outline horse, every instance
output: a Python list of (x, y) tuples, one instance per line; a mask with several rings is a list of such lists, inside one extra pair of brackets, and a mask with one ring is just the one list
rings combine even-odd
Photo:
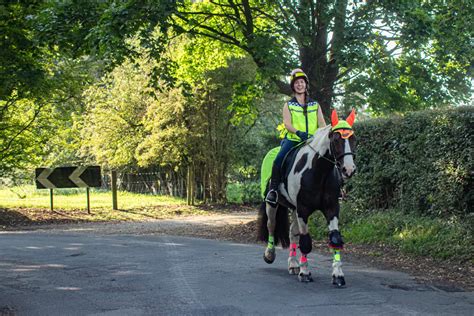
[[(350, 113), (346, 120), (339, 120), (337, 113), (333, 109), (331, 117), (331, 125), (318, 129), (313, 137), (307, 140), (304, 145), (288, 154), (282, 167), (283, 178), (279, 186), (279, 197), (275, 207), (263, 201), (260, 208), (258, 230), (259, 239), (267, 243), (263, 258), (269, 264), (273, 263), (276, 257), (275, 247), (280, 242), (283, 248), (290, 248), (288, 263), (288, 271), (290, 275), (297, 275), (300, 282), (313, 282), (307, 258), (312, 249), (312, 240), (308, 230), (308, 217), (317, 210), (321, 210), (327, 220), (328, 228), (328, 246), (333, 252), (332, 275), (332, 284), (338, 287), (344, 287), (346, 283), (342, 269), (341, 253), (344, 243), (338, 226), (339, 218), (341, 189), (345, 181), (353, 175), (356, 169), (355, 162), (356, 139), (352, 128), (355, 118), (355, 109)], [(297, 245), (301, 254), (298, 262), (296, 255)], [(292, 220), (289, 227), (289, 216)]]

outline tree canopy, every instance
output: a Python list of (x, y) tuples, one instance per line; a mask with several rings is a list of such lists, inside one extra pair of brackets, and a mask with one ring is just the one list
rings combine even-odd
[[(104, 59), (121, 61), (124, 55), (134, 55), (123, 43), (126, 38), (139, 33), (144, 46), (149, 47), (154, 57), (161, 56), (166, 38), (185, 33), (208, 38), (238, 48), (252, 58), (265, 78), (275, 83), (281, 93), (291, 93), (285, 78), (293, 67), (301, 67), (310, 77), (310, 95), (318, 100), (326, 115), (336, 98), (342, 96), (342, 101), (359, 106), (364, 104), (376, 113), (400, 112), (464, 101), (471, 97), (472, 58), (473, 54), (471, 39), (473, 34), (472, 16), (474, 9), (472, 0), (389, 1), (369, 0), (365, 1), (333, 0), (274, 0), (270, 1), (250, 0), (188, 1), (130, 1), (126, 2), (106, 1), (89, 5), (87, 18), (77, 13), (78, 7), (71, 2), (51, 3), (40, 15), (45, 23), (44, 32), (53, 43), (84, 52), (100, 54)], [(152, 29), (159, 26), (164, 33), (162, 37), (150, 41)], [(167, 74), (166, 69), (162, 69), (161, 74)], [(354, 99), (354, 95), (365, 96)]]

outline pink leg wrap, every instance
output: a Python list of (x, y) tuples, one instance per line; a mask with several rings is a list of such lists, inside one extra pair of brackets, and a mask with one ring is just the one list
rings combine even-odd
[(296, 243), (292, 243), (291, 245), (290, 243), (290, 249), (289, 256), (291, 257), (295, 257), (296, 255), (296, 251), (297, 247)]
[(307, 261), (307, 257), (304, 255), (303, 254), (300, 258), (300, 263), (306, 263)]

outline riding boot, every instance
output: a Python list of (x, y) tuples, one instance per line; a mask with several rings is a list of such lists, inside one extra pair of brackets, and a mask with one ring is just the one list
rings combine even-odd
[(278, 199), (278, 188), (281, 178), (281, 176), (280, 167), (274, 164), (273, 163), (272, 172), (272, 176), (270, 182), (269, 192), (267, 194), (265, 201), (269, 203), (270, 205), (275, 206), (276, 206)]

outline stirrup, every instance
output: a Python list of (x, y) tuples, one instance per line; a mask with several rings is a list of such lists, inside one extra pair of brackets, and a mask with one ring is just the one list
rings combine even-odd
[[(273, 189), (269, 191), (266, 196), (265, 201), (266, 202), (270, 204), (271, 206), (275, 207), (277, 205), (278, 197), (278, 191)], [(273, 200), (269, 199), (270, 192), (271, 193), (274, 192), (275, 194), (275, 200)]]

